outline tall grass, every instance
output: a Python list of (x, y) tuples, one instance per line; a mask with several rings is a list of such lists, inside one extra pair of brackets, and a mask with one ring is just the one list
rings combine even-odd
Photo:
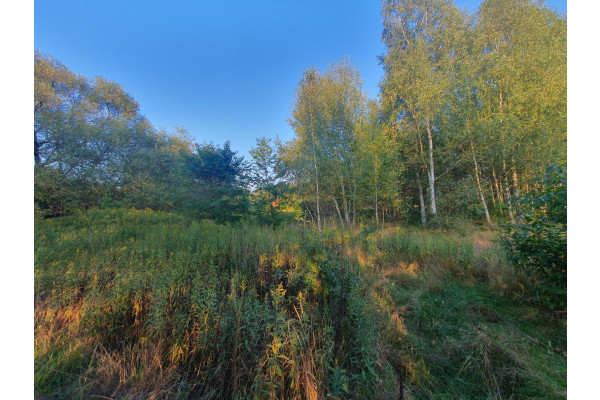
[(105, 210), (69, 217), (35, 221), (35, 389), (38, 398), (209, 399), (445, 399), (566, 398), (566, 321), (525, 301), (520, 275), (515, 272), (494, 240), (494, 232), (473, 229), (424, 231), (414, 228), (388, 228), (383, 232), (366, 230), (318, 232), (291, 226), (274, 228), (243, 224), (232, 226), (193, 220), (179, 215), (149, 211)]
[(91, 395), (113, 398), (320, 398), (328, 395), (340, 398), (372, 396), (383, 385), (394, 386), (390, 368), (379, 362), (376, 342), (379, 336), (368, 300), (364, 296), (366, 289), (354, 263), (344, 255), (334, 237), (296, 229), (276, 229), (254, 226), (222, 226), (209, 221), (195, 222), (176, 215), (147, 211), (110, 210), (90, 212), (82, 216), (36, 221), (35, 236), (36, 349), (35, 356), (35, 393), (53, 398), (86, 398)]

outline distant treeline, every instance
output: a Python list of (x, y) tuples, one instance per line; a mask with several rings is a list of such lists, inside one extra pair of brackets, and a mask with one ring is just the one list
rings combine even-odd
[(220, 221), (238, 220), (252, 215), (266, 223), (277, 223), (286, 214), (321, 227), (332, 222), (349, 227), (368, 220), (379, 226), (390, 219), (433, 225), (448, 217), (485, 218), (491, 225), (495, 219), (518, 221), (520, 214), (515, 198), (536, 188), (536, 180), (550, 164), (566, 164), (566, 69), (567, 39), (566, 18), (530, 0), (485, 0), (474, 14), (467, 14), (448, 1), (386, 0), (382, 4), (384, 54), (379, 59), (385, 71), (377, 101), (365, 97), (359, 72), (347, 59), (332, 65), (324, 72), (310, 66), (299, 81), (290, 121), (296, 136), (288, 142), (259, 138), (248, 162), (225, 144), (195, 143), (183, 127), (170, 132), (155, 129), (140, 112), (138, 103), (116, 83), (100, 78), (91, 79), (75, 73), (50, 56), (35, 53), (34, 145), (36, 210), (44, 216), (68, 215), (79, 210), (114, 206), (184, 212)]

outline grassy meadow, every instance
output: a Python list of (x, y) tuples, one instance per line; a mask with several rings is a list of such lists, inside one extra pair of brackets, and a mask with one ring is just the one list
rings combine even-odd
[(388, 227), (384, 230), (328, 230), (324, 232), (293, 225), (275, 228), (247, 222), (235, 225), (222, 225), (165, 212), (117, 209), (109, 209), (35, 221), (35, 391), (37, 399), (400, 399), (566, 399), (566, 316), (546, 310), (530, 302), (524, 292), (523, 279), (506, 260), (493, 231), (468, 225), (433, 231), (407, 227)]

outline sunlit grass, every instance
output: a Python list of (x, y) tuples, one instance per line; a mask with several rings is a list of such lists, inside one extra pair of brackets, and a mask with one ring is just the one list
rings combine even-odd
[(402, 319), (401, 338), (395, 342), (401, 355), (403, 373), (406, 385), (405, 398), (494, 398), (566, 398), (566, 322), (561, 318), (524, 302), (519, 277), (507, 263), (491, 232), (483, 231), (459, 237), (440, 232), (400, 230), (383, 238), (379, 243), (385, 260), (382, 264), (382, 276), (374, 288), (378, 297), (386, 299), (380, 303), (394, 319)]
[(276, 229), (245, 224), (227, 226), (154, 211), (106, 210), (70, 217), (35, 221), (35, 387), (39, 398), (163, 398), (398, 398), (402, 389), (405, 398), (566, 398), (566, 321), (525, 302), (519, 275), (515, 274), (494, 240), (494, 232), (466, 229), (460, 236), (450, 230), (427, 231), (414, 228), (387, 228), (384, 232), (331, 230), (323, 234), (290, 226)]
[(225, 226), (208, 221), (193, 221), (177, 215), (149, 211), (111, 210), (90, 212), (81, 216), (36, 221), (35, 291), (36, 295), (36, 378), (36, 393), (60, 398), (86, 397), (91, 394), (109, 397), (145, 398), (153, 395), (159, 398), (239, 398), (271, 396), (275, 398), (316, 398), (331, 393), (344, 397), (354, 395), (369, 396), (388, 379), (388, 366), (377, 362), (377, 327), (372, 321), (370, 302), (364, 298), (364, 284), (353, 261), (345, 257), (334, 237), (294, 228), (280, 229), (247, 225)]

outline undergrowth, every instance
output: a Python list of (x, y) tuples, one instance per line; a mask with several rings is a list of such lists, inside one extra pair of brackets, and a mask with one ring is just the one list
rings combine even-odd
[(35, 266), (35, 393), (51, 398), (86, 398), (91, 395), (113, 398), (320, 398), (328, 395), (338, 398), (368, 398), (383, 390), (395, 390), (395, 375), (378, 350), (379, 333), (372, 305), (365, 295), (367, 289), (355, 263), (343, 254), (343, 248), (334, 236), (298, 229), (275, 229), (253, 226), (222, 226), (209, 221), (195, 222), (176, 215), (147, 211), (93, 211), (77, 217), (36, 221)]
[(296, 227), (273, 228), (250, 225), (219, 225), (168, 213), (113, 209), (35, 222), (35, 393), (39, 399), (103, 398), (120, 399), (265, 399), (353, 399), (566, 398), (566, 320), (523, 301), (522, 285), (489, 232), (404, 229), (317, 232)]

